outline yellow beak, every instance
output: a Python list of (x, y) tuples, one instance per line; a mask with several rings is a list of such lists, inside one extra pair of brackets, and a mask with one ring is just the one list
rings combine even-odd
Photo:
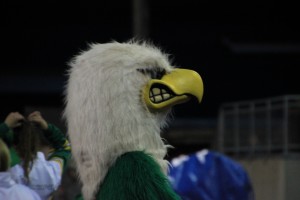
[(143, 96), (146, 104), (149, 110), (156, 111), (169, 108), (177, 104), (183, 103), (189, 101), (192, 95), (197, 98), (200, 104), (202, 99), (204, 90), (203, 86), (203, 82), (201, 76), (196, 72), (192, 70), (182, 69), (174, 69), (172, 72), (163, 76), (162, 79), (153, 79), (149, 81), (143, 90)]

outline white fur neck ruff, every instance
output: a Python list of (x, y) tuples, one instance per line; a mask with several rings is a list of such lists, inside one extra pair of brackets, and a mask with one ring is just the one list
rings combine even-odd
[(89, 50), (78, 55), (70, 64), (69, 78), (66, 90), (66, 107), (64, 115), (67, 121), (69, 135), (72, 147), (72, 153), (78, 168), (79, 176), (82, 182), (83, 186), (82, 190), (84, 199), (89, 200), (94, 197), (108, 170), (119, 156), (127, 152), (140, 150), (151, 154), (161, 166), (163, 170), (167, 170), (167, 161), (163, 160), (167, 147), (163, 142), (160, 136), (160, 129), (166, 125), (166, 117), (168, 112), (160, 113), (150, 113), (145, 106), (142, 99), (142, 87), (151, 79), (135, 70), (139, 68), (149, 68), (159, 66), (166, 69), (166, 71), (172, 71), (166, 55), (162, 54), (160, 50), (152, 46), (145, 44), (138, 44), (133, 42), (127, 43), (120, 43), (114, 42), (112, 43), (91, 45)]

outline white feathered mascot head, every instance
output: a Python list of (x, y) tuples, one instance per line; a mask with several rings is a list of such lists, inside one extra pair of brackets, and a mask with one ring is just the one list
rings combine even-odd
[(150, 154), (166, 173), (167, 168), (167, 162), (164, 158), (168, 149), (160, 137), (160, 129), (166, 126), (167, 116), (172, 106), (189, 100), (191, 96), (195, 96), (200, 102), (203, 94), (203, 86), (201, 78), (195, 71), (172, 68), (167, 56), (154, 46), (144, 43), (131, 41), (127, 43), (114, 42), (103, 44), (92, 44), (89, 50), (83, 52), (74, 58), (70, 64), (69, 78), (66, 90), (66, 106), (64, 114), (67, 122), (68, 131), (72, 148), (72, 153), (77, 165), (80, 179), (83, 185), (82, 192), (86, 200), (92, 199), (103, 181), (109, 169), (114, 163), (118, 157), (127, 152), (136, 151), (144, 151)]

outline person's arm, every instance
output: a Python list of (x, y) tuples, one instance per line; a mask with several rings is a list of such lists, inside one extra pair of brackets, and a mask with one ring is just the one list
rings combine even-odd
[(54, 148), (54, 152), (52, 152), (48, 159), (56, 162), (59, 163), (63, 171), (66, 168), (68, 160), (70, 159), (71, 152), (70, 145), (66, 137), (58, 127), (57, 127), (53, 124), (48, 123), (42, 116), (40, 112), (36, 111), (28, 115), (28, 119), (36, 123), (45, 131), (45, 135)]
[(13, 133), (9, 127), (8, 127), (6, 123), (4, 123), (4, 122), (0, 124), (0, 138), (4, 140), (2, 141), (5, 141), (8, 146), (12, 146), (11, 145), (13, 141)]
[(12, 167), (21, 162), (21, 160), (17, 152), (13, 146), (13, 133), (12, 129), (9, 128), (6, 123), (5, 124), (4, 122), (0, 124), (0, 137), (7, 145), (9, 149), (11, 161), (10, 163), (10, 167)]
[(58, 162), (62, 167), (62, 169), (65, 169), (67, 165), (68, 160), (70, 159), (71, 151), (70, 144), (66, 137), (61, 131), (59, 128), (54, 125), (49, 123), (48, 126), (48, 127), (45, 133), (46, 138), (50, 141), (54, 148), (55, 149), (53, 153), (52, 152), (48, 159), (51, 160)]
[(13, 133), (12, 129), (17, 127), (21, 125), (21, 121), (25, 119), (24, 118), (20, 113), (16, 112), (12, 112), (10, 113), (9, 113), (4, 122), (0, 124), (0, 138), (2, 138), (6, 143), (9, 147), (11, 147), (13, 142)]
[(17, 127), (21, 125), (21, 121), (25, 120), (24, 119), (24, 118), (20, 113), (16, 112), (12, 112), (10, 113), (9, 113), (4, 122), (0, 124), (0, 137), (7, 145), (9, 147), (11, 160), (10, 166), (12, 167), (15, 165), (20, 163), (20, 158), (18, 154), (13, 146), (14, 134), (12, 129)]

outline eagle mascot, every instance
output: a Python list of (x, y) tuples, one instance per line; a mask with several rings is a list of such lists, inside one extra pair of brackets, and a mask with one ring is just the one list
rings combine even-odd
[(89, 49), (74, 57), (70, 63), (69, 75), (66, 90), (66, 104), (64, 114), (67, 124), (69, 136), (72, 148), (72, 154), (75, 161), (82, 186), (82, 193), (84, 200), (167, 200), (180, 199), (170, 186), (166, 175), (169, 163), (165, 159), (168, 146), (160, 136), (161, 129), (167, 126), (168, 116), (172, 106), (188, 101), (192, 97), (196, 97), (200, 103), (203, 95), (203, 83), (199, 74), (191, 70), (176, 68), (171, 65), (166, 54), (152, 44), (134, 41), (119, 43), (114, 41), (110, 43), (90, 45)]

